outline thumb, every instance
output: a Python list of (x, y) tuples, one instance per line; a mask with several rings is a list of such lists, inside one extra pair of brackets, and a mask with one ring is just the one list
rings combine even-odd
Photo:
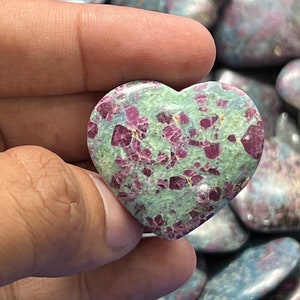
[(121, 205), (96, 173), (89, 173), (82, 169), (65, 163), (55, 154), (45, 149), (34, 146), (24, 146), (10, 149), (0, 154), (0, 238), (1, 242), (0, 255), (0, 286), (21, 278), (31, 276), (63, 276), (81, 272), (103, 265), (120, 258), (133, 249), (141, 238), (143, 228)]

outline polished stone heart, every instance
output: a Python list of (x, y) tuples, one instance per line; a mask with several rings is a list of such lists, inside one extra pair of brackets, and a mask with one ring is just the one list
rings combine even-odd
[(124, 206), (146, 227), (152, 232), (166, 239), (177, 239), (194, 229), (210, 218), (234, 197), (244, 186), (255, 170), (261, 156), (263, 145), (263, 127), (261, 118), (251, 99), (242, 91), (232, 86), (216, 82), (207, 82), (197, 84), (178, 92), (158, 82), (146, 81), (136, 81), (119, 86), (103, 97), (92, 112), (88, 126), (88, 146), (93, 163), (101, 175)]

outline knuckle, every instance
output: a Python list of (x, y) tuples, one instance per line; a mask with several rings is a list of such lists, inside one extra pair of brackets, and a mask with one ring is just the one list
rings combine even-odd
[[(26, 238), (30, 240), (29, 246), (33, 259), (33, 264), (32, 268), (35, 274), (40, 274), (39, 266), (45, 267), (45, 262), (41, 262), (46, 256), (47, 260), (46, 264), (52, 265), (53, 259), (58, 257), (71, 256), (75, 252), (78, 245), (76, 245), (76, 237), (80, 236), (84, 230), (85, 218), (83, 218), (85, 211), (83, 197), (78, 186), (77, 181), (71, 170), (67, 166), (58, 156), (51, 152), (39, 147), (18, 147), (5, 152), (9, 158), (5, 162), (10, 165), (10, 171), (4, 185), (6, 192), (4, 196), (9, 197), (10, 204), (14, 209), (15, 218), (26, 228)], [(66, 244), (71, 245), (64, 251)], [(0, 191), (0, 202), (2, 197)], [(0, 182), (0, 187), (3, 183), (4, 182)]]
[[(18, 174), (18, 183), (27, 189), (22, 191), (31, 199), (33, 194), (34, 196), (30, 204), (41, 205), (47, 210), (51, 210), (54, 215), (61, 213), (69, 214), (71, 208), (73, 204), (78, 204), (81, 199), (75, 178), (65, 163), (55, 154), (49, 151), (39, 147), (22, 147), (10, 152), (10, 157), (12, 161), (11, 164)], [(57, 209), (57, 204), (60, 209)]]

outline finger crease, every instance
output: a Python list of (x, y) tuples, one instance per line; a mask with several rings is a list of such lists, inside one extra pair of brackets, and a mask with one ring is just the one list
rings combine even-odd
[(79, 58), (81, 66), (82, 74), (82, 81), (84, 89), (84, 91), (88, 91), (88, 78), (89, 78), (88, 74), (89, 72), (88, 71), (86, 59), (85, 49), (83, 45), (82, 24), (82, 14), (83, 16), (82, 10), (78, 10), (77, 14), (76, 23), (76, 37), (78, 50), (79, 54)]
[(91, 287), (89, 283), (88, 275), (86, 274), (81, 274), (79, 277), (79, 291), (81, 296), (80, 299), (86, 298), (87, 299), (91, 299), (93, 298), (92, 295), (93, 294), (91, 288)]

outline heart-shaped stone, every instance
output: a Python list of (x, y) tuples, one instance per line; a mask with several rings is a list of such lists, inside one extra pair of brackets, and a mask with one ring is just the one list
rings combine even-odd
[(207, 82), (197, 84), (178, 92), (160, 83), (151, 81), (136, 81), (119, 86), (103, 97), (92, 112), (88, 126), (88, 146), (92, 160), (98, 171), (124, 206), (144, 225), (152, 232), (166, 239), (177, 239), (191, 231), (210, 218), (240, 191), (254, 172), (261, 156), (264, 136), (261, 117), (252, 101), (244, 92), (230, 85), (216, 82)]

